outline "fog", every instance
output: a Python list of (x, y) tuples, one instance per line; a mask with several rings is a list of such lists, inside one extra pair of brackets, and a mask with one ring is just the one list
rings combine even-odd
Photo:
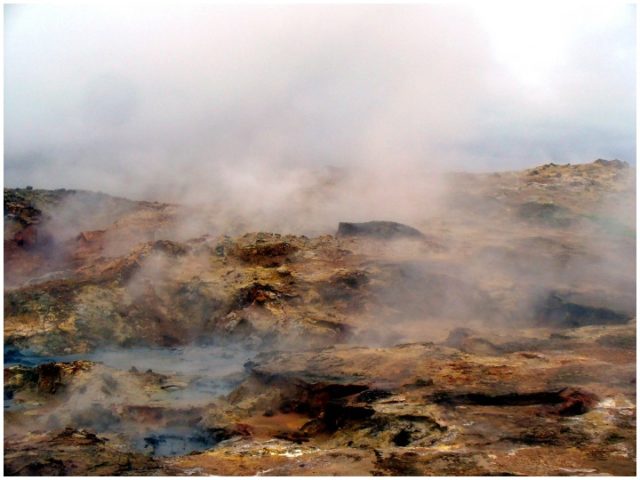
[[(565, 163), (603, 158), (635, 159), (635, 10), (633, 6), (560, 7), (524, 5), (515, 9), (487, 2), (482, 9), (450, 5), (372, 6), (230, 6), (86, 7), (27, 5), (5, 7), (5, 184), (11, 186), (83, 188), (133, 198), (194, 204), (211, 203), (242, 206), (250, 216), (273, 211), (286, 216), (291, 198), (305, 193), (310, 181), (331, 166), (349, 171), (348, 189), (333, 198), (332, 212), (354, 208), (363, 189), (371, 192), (368, 204), (388, 207), (390, 199), (438, 186), (421, 178), (445, 170), (481, 171), (518, 169), (550, 161)], [(392, 213), (400, 213), (406, 204), (400, 200)]]
[[(636, 311), (635, 230), (635, 6), (482, 2), (482, 7), (451, 5), (107, 6), (99, 7), (23, 5), (5, 7), (5, 187), (34, 187), (5, 191), (4, 285), (5, 447), (24, 449), (25, 471), (56, 472), (57, 453), (73, 452), (72, 465), (103, 461), (104, 448), (127, 460), (122, 474), (141, 472), (124, 453), (131, 450), (155, 457), (191, 455), (225, 441), (243, 476), (261, 459), (279, 465), (269, 445), (290, 445), (294, 454), (318, 433), (309, 450), (324, 455), (324, 438), (341, 441), (321, 425), (363, 422), (344, 448), (376, 454), (326, 454), (335, 464), (365, 462), (368, 470), (385, 462), (412, 466), (414, 453), (385, 459), (374, 442), (389, 437), (394, 452), (423, 430), (447, 435), (414, 445), (468, 451), (487, 465), (491, 462), (460, 444), (466, 433), (472, 446), (498, 444), (509, 456), (523, 445), (553, 446), (553, 460), (572, 466), (555, 453), (588, 438), (612, 448), (625, 439), (606, 426), (563, 418), (557, 434), (548, 404), (536, 410), (522, 398), (563, 392), (583, 383), (589, 391), (565, 399), (571, 410), (600, 381), (611, 403), (636, 384), (629, 383)], [(464, 397), (463, 388), (488, 398), (513, 398), (506, 418), (489, 402), (497, 436), (482, 437), (494, 424), (470, 421), (455, 425), (456, 412), (447, 405), (443, 425), (431, 420), (436, 394)], [(365, 388), (381, 410), (342, 402)], [(205, 474), (200, 465), (224, 463), (224, 456), (199, 456), (189, 474)], [(587, 451), (592, 458), (619, 457), (630, 450)], [(457, 459), (446, 457), (446, 472), (458, 472)], [(41, 434), (54, 435), (52, 456)], [(525, 433), (511, 438), (510, 420)], [(90, 438), (84, 428), (111, 442)]]
[[(135, 209), (134, 204), (85, 194), (66, 196), (43, 226), (60, 245), (59, 261), (51, 270), (130, 253), (136, 244), (157, 240), (185, 241), (208, 234), (212, 249), (221, 236), (260, 231), (312, 236), (334, 233), (339, 221), (389, 220), (406, 223), (436, 237), (440, 250), (421, 243), (416, 249), (386, 245), (375, 255), (392, 264), (378, 272), (390, 284), (375, 295), (396, 314), (419, 322), (427, 315), (449, 327), (452, 321), (510, 322), (521, 313), (528, 321), (537, 298), (557, 289), (599, 288), (598, 281), (616, 288), (616, 303), (633, 312), (634, 293), (633, 245), (623, 238), (602, 240), (595, 226), (585, 220), (581, 196), (571, 203), (572, 239), (517, 216), (517, 208), (529, 202), (544, 206), (535, 186), (521, 195), (519, 180), (489, 183), (490, 176), (472, 178), (469, 185), (450, 171), (511, 171), (547, 163), (588, 162), (600, 157), (635, 160), (635, 10), (633, 6), (541, 6), (486, 3), (483, 8), (446, 5), (379, 6), (176, 6), (159, 8), (18, 6), (6, 7), (5, 185), (80, 189), (182, 205)], [(632, 191), (603, 200), (598, 214), (635, 231)], [(128, 285), (131, 297), (142, 297), (151, 282), (161, 283), (167, 266), (160, 257)], [(78, 233), (89, 230), (100, 231), (83, 247)], [(193, 263), (206, 272), (211, 251)], [(17, 275), (19, 285), (32, 272), (26, 269)], [(588, 186), (574, 191), (589, 199)], [(574, 188), (566, 181), (558, 189)], [(49, 245), (49, 257), (58, 252)]]

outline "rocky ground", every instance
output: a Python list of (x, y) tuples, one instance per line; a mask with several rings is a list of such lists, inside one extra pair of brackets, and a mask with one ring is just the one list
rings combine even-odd
[(545, 165), (526, 171), (476, 175), (452, 174), (435, 214), (415, 218), (410, 227), (390, 222), (336, 224), (334, 232), (313, 236), (219, 230), (214, 213), (166, 204), (131, 201), (88, 192), (5, 189), (5, 473), (15, 475), (593, 475), (633, 475), (635, 471), (636, 328), (635, 323), (635, 170), (622, 162), (599, 160), (585, 165)]

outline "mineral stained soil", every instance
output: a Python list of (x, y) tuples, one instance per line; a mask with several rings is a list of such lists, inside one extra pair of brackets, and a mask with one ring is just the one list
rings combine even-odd
[(599, 160), (589, 164), (543, 166), (519, 172), (450, 175), (451, 187), (441, 201), (446, 207), (406, 225), (394, 219), (371, 218), (359, 223), (342, 217), (328, 233), (318, 235), (258, 233), (211, 223), (208, 235), (191, 236), (195, 216), (208, 228), (208, 213), (176, 205), (132, 201), (89, 192), (65, 190), (5, 189), (5, 365), (4, 376), (5, 474), (16, 475), (636, 475), (635, 170), (623, 162)]

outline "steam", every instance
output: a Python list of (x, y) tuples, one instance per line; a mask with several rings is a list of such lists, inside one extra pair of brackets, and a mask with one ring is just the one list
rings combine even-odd
[[(83, 188), (127, 197), (187, 204), (241, 204), (253, 215), (280, 211), (291, 196), (303, 195), (309, 176), (331, 165), (352, 171), (361, 187), (371, 185), (365, 203), (389, 205), (388, 199), (420, 187), (422, 171), (513, 169), (551, 161), (564, 162), (603, 157), (635, 158), (633, 6), (605, 25), (576, 24), (570, 11), (549, 12), (557, 23), (565, 22), (567, 58), (551, 72), (542, 91), (517, 80), (501, 62), (490, 22), (470, 8), (424, 4), (420, 6), (289, 6), (267, 7), (186, 6), (157, 9), (24, 6), (7, 6), (6, 65), (6, 182), (12, 186)], [(343, 211), (354, 206), (349, 196), (342, 205)], [(400, 201), (393, 213), (402, 212), (406, 205)]]
[[(188, 438), (198, 427), (200, 409), (211, 408), (221, 396), (226, 395), (244, 379), (243, 365), (255, 352), (224, 347), (189, 347), (166, 349), (136, 348), (112, 350), (99, 350), (83, 357), (97, 364), (69, 379), (66, 387), (54, 395), (39, 394), (49, 402), (39, 413), (22, 419), (19, 425), (8, 424), (7, 435), (20, 435), (26, 430), (55, 430), (71, 426), (89, 429), (99, 434), (122, 440), (149, 454), (149, 445), (144, 441), (145, 437), (157, 434), (178, 432)], [(66, 362), (77, 360), (77, 356), (46, 359)], [(35, 362), (43, 362), (40, 358), (34, 357)]]
[[(564, 48), (533, 78), (512, 69), (536, 60), (518, 49), (538, 45), (536, 37), (505, 50), (495, 45), (500, 13), (480, 14), (472, 7), (425, 5), (231, 7), (227, 6), (121, 7), (61, 7), (22, 5), (5, 7), (5, 186), (84, 190), (62, 195), (37, 228), (52, 241), (31, 250), (16, 247), (12, 267), (4, 269), (6, 290), (56, 279), (102, 278), (94, 272), (126, 271), (114, 281), (109, 276), (86, 287), (73, 281), (61, 287), (70, 319), (41, 335), (51, 342), (37, 348), (56, 348), (58, 329), (83, 348), (95, 349), (81, 358), (100, 362), (53, 395), (22, 391), (31, 412), (12, 411), (6, 434), (19, 436), (34, 429), (87, 428), (154, 454), (174, 454), (170, 441), (159, 451), (147, 451), (156, 436), (181, 439), (183, 453), (219, 441), (210, 427), (240, 405), (221, 399), (249, 375), (243, 364), (261, 350), (303, 350), (341, 342), (366, 346), (442, 340), (457, 326), (493, 333), (531, 328), (545, 299), (556, 294), (579, 305), (611, 308), (625, 320), (635, 317), (635, 192), (632, 169), (621, 169), (618, 175), (629, 183), (599, 199), (597, 183), (579, 185), (573, 198), (567, 182), (553, 191), (528, 185), (514, 171), (553, 161), (562, 164), (613, 158), (635, 162), (635, 6), (627, 6), (596, 26), (568, 9), (549, 11)], [(231, 257), (225, 249), (247, 231), (315, 236), (290, 263), (264, 265)], [(341, 222), (365, 222), (374, 220), (400, 221), (424, 232), (424, 238), (392, 240), (329, 238)], [(567, 228), (538, 224), (517, 214), (520, 205), (550, 200), (568, 203), (572, 224)], [(55, 317), (56, 289), (28, 296), (24, 310)], [(511, 15), (515, 31), (532, 20)], [(258, 305), (252, 289), (270, 287)], [(9, 295), (8, 308), (23, 308)], [(545, 26), (539, 24), (533, 35), (545, 35)], [(505, 51), (517, 60), (505, 65)], [(344, 282), (330, 283), (343, 272)]]
[[(71, 242), (79, 231), (109, 229), (102, 254), (107, 257), (126, 254), (134, 243), (159, 239), (183, 241), (204, 235), (237, 235), (256, 230), (312, 236), (334, 233), (339, 221), (393, 220), (414, 226), (438, 239), (441, 250), (386, 246), (389, 262), (414, 261), (415, 265), (400, 271), (420, 290), (410, 295), (391, 289), (380, 294), (392, 304), (408, 298), (410, 316), (419, 319), (434, 312), (434, 304), (417, 301), (429, 291), (425, 275), (445, 275), (432, 280), (449, 294), (439, 308), (446, 320), (498, 317), (473, 306), (486, 301), (474, 288), (493, 292), (495, 302), (521, 291), (505, 322), (531, 308), (531, 299), (553, 287), (598, 289), (603, 283), (617, 288), (616, 301), (630, 306), (635, 273), (629, 259), (635, 256), (634, 246), (623, 240), (600, 239), (589, 222), (574, 225), (572, 241), (533, 225), (513, 224), (513, 206), (501, 203), (500, 192), (473, 192), (462, 176), (447, 176), (448, 171), (515, 170), (548, 162), (585, 162), (601, 157), (633, 161), (635, 156), (634, 109), (634, 7), (603, 9), (612, 15), (592, 16), (563, 9), (550, 11), (564, 58), (549, 58), (543, 83), (536, 85), (516, 74), (499, 44), (499, 15), (456, 6), (425, 5), (417, 6), (284, 6), (270, 7), (186, 6), (157, 9), (21, 6), (7, 7), (6, 64), (6, 181), (9, 186), (29, 184), (42, 188), (77, 188), (172, 204), (150, 212), (118, 203), (91, 210), (84, 197), (64, 201), (48, 225), (58, 240)], [(633, 192), (624, 192), (600, 205), (603, 218), (619, 218), (634, 231)], [(163, 265), (149, 265), (149, 272), (132, 280), (129, 293), (134, 297), (144, 294), (148, 281), (161, 278)], [(531, 47), (550, 48), (546, 42), (524, 38), (519, 51), (530, 62)], [(511, 12), (513, 24), (500, 24), (516, 30), (525, 20)], [(127, 219), (112, 222), (129, 207)], [(455, 273), (463, 284), (448, 278)]]

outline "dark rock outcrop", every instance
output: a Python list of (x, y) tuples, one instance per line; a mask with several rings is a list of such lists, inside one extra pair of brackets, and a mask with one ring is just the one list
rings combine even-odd
[(627, 314), (622, 312), (618, 312), (608, 308), (591, 306), (568, 301), (561, 296), (555, 293), (550, 293), (547, 297), (540, 300), (536, 306), (535, 310), (535, 314), (539, 324), (563, 328), (572, 328), (591, 325), (623, 324), (628, 322), (632, 318)]
[(450, 394), (446, 392), (435, 392), (431, 398), (434, 403), (453, 406), (464, 405), (495, 406), (511, 406), (550, 405), (554, 406), (552, 412), (565, 416), (582, 415), (590, 410), (597, 402), (598, 398), (592, 393), (573, 388), (566, 388), (556, 391), (544, 391), (524, 393), (514, 392), (503, 394), (469, 393), (457, 394)]
[(547, 203), (535, 202), (526, 202), (518, 207), (517, 214), (521, 219), (534, 223), (554, 227), (569, 227), (573, 222), (570, 211), (565, 207), (548, 202)]
[(424, 234), (415, 228), (399, 223), (388, 221), (369, 221), (371, 222), (357, 223), (340, 222), (336, 236), (340, 237), (359, 236), (383, 239), (408, 238), (420, 239), (424, 238)]
[(619, 169), (629, 168), (629, 163), (625, 161), (623, 161), (616, 159), (610, 160), (602, 159), (598, 159), (594, 161), (594, 164), (600, 165), (606, 167), (610, 167), (614, 168)]

